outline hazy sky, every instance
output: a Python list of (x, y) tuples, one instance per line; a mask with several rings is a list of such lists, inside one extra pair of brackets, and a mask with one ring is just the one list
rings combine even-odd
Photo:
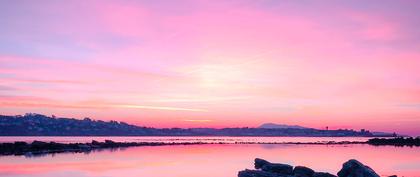
[(404, 0), (347, 1), (343, 0), (325, 1), (232, 0), (184, 1), (179, 0), (125, 1), (63, 1), (1, 0), (0, 5), (0, 114), (12, 115), (33, 112), (62, 117), (90, 118), (108, 120), (112, 119), (140, 125), (160, 127), (223, 127), (256, 126), (265, 122), (293, 124), (317, 128), (365, 128), (378, 131), (394, 131), (414, 135), (420, 135), (420, 2)]

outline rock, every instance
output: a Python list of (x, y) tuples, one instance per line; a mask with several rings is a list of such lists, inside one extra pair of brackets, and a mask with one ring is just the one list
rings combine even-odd
[(105, 140), (105, 143), (108, 144), (115, 144), (115, 142), (111, 140)]
[(256, 170), (250, 170), (246, 169), (246, 170), (241, 171), (238, 173), (238, 177), (285, 177), (284, 175), (276, 174), (277, 173), (272, 173), (264, 171)]
[(263, 167), (264, 165), (269, 164), (271, 163), (263, 159), (257, 158), (254, 160), (254, 163), (255, 169), (259, 169)]
[(83, 149), (91, 149), (91, 146), (90, 146), (86, 144), (80, 144), (79, 143), (78, 148)]
[(342, 169), (336, 174), (340, 177), (379, 177), (379, 175), (374, 172), (370, 167), (364, 165), (360, 162), (356, 160), (352, 159), (343, 164)]
[(276, 173), (287, 175), (291, 175), (293, 171), (293, 167), (289, 165), (285, 164), (275, 163), (271, 163), (263, 159), (257, 158), (254, 161), (255, 170), (256, 169), (261, 169), (262, 171)]
[(94, 145), (101, 145), (101, 143), (95, 140), (92, 140), (91, 144)]
[(307, 167), (301, 166), (296, 166), (293, 170), (293, 175), (297, 177), (312, 177), (315, 172), (315, 171)]
[(388, 176), (391, 177), (397, 177), (397, 175), (390, 175), (392, 176)]
[(31, 145), (34, 146), (44, 146), (48, 144), (48, 143), (40, 141), (36, 141), (36, 140), (32, 142)]
[(29, 144), (25, 142), (20, 142), (18, 141), (13, 143), (15, 144), (13, 145), (18, 146), (26, 146)]
[(315, 172), (313, 175), (313, 177), (338, 177), (334, 175), (329, 173), (323, 172)]
[(34, 150), (41, 150), (47, 148), (48, 148), (49, 144), (49, 143), (44, 142), (40, 141), (34, 141), (30, 144), (30, 148)]
[[(247, 169), (239, 172), (237, 177), (337, 177), (335, 175), (325, 172), (316, 172), (310, 168), (302, 166), (296, 166), (294, 169), (291, 165), (276, 163), (272, 163), (263, 159), (256, 158), (254, 163), (256, 170), (251, 170)], [(370, 167), (364, 165), (356, 160), (351, 159), (343, 164), (343, 168), (337, 173), (338, 177), (376, 177), (380, 176), (374, 172)], [(394, 175), (388, 177), (398, 177)]]
[(291, 165), (276, 163), (270, 163), (263, 166), (262, 166), (261, 170), (264, 171), (269, 172), (282, 174), (287, 175), (291, 175), (293, 172), (293, 167)]

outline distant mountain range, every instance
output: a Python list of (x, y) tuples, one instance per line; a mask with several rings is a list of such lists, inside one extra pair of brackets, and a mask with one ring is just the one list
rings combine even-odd
[(315, 136), (322, 137), (344, 137), (355, 136), (374, 137), (376, 135), (364, 130), (359, 131), (343, 129), (335, 130), (324, 130), (314, 129), (293, 125), (293, 126), (277, 124), (264, 124), (257, 128), (242, 127), (240, 128), (224, 128), (220, 129), (210, 128), (154, 128), (131, 125), (124, 122), (93, 120), (89, 118), (82, 119), (66, 118), (58, 118), (54, 116), (49, 117), (44, 115), (32, 113), (28, 113), (24, 115), (10, 116), (0, 115), (0, 136), (304, 136), (311, 137)]
[(265, 123), (261, 125), (257, 128), (275, 129), (283, 129), (287, 128), (300, 129), (309, 129), (311, 128), (305, 127), (304, 127), (296, 125), (291, 125), (281, 124), (269, 123)]

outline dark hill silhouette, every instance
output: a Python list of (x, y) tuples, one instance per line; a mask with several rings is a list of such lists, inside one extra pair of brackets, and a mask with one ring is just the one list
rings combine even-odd
[(32, 113), (28, 113), (24, 115), (10, 116), (0, 115), (0, 136), (310, 136), (325, 136), (329, 137), (352, 136), (361, 136), (372, 137), (374, 135), (368, 131), (341, 130), (325, 130), (311, 129), (289, 128), (276, 129), (256, 128), (250, 128), (246, 127), (240, 128), (224, 128), (220, 129), (210, 128), (154, 128), (131, 125), (124, 122), (112, 121), (107, 122), (99, 120), (93, 120), (89, 118), (82, 119), (66, 118), (56, 118), (55, 116), (49, 117), (44, 115)]
[(311, 129), (307, 127), (303, 127), (298, 125), (291, 125), (281, 124), (269, 123), (265, 123), (261, 125), (257, 128), (266, 128), (271, 129), (282, 128), (280, 129), (288, 128), (303, 129)]

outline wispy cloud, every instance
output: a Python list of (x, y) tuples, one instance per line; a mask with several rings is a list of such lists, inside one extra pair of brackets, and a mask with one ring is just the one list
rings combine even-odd
[(17, 89), (13, 87), (0, 85), (0, 91), (6, 91), (15, 90)]
[(113, 105), (113, 107), (127, 108), (144, 109), (161, 110), (178, 111), (184, 111), (201, 112), (206, 112), (208, 111), (204, 109), (186, 108), (174, 107), (156, 106), (137, 105), (136, 105)]
[(213, 97), (195, 98), (174, 98), (162, 99), (152, 100), (152, 102), (210, 102), (227, 101), (244, 100), (252, 98), (249, 96), (240, 96), (238, 97)]
[(420, 109), (420, 103), (406, 103), (402, 104), (398, 104), (397, 107), (409, 108)]
[(17, 78), (8, 78), (6, 79), (0, 79), (0, 80), (12, 82), (20, 82), (37, 83), (43, 83), (60, 84), (83, 84), (87, 83), (87, 82), (72, 80), (53, 79), (35, 79)]
[(116, 104), (104, 101), (95, 101), (91, 102), (87, 101), (70, 103), (59, 101), (43, 98), (36, 97), (18, 96), (0, 96), (0, 106), (7, 107), (28, 107), (51, 108), (57, 108), (80, 109), (108, 109), (117, 108), (140, 109), (158, 110), (169, 111), (180, 111), (203, 112), (209, 111), (204, 109), (190, 108), (177, 107), (161, 106), (145, 105), (131, 104)]
[(206, 119), (186, 119), (182, 121), (189, 122), (203, 122), (201, 123), (207, 122), (211, 122), (214, 120)]
[[(113, 1), (109, 2), (97, 1), (82, 3), (75, 1), (56, 3), (33, 1), (22, 3), (15, 1), (0, 1), (0, 19), (4, 19), (0, 33), (0, 93), (11, 97), (0, 97), (0, 111), (11, 112), (24, 112), (34, 110), (66, 114), (70, 116), (83, 113), (87, 116), (102, 116), (117, 117), (123, 121), (136, 121), (139, 116), (146, 122), (171, 123), (174, 119), (185, 124), (212, 121), (222, 124), (255, 125), (263, 121), (303, 122), (309, 126), (319, 125), (325, 122), (332, 126), (347, 122), (357, 125), (357, 120), (370, 119), (377, 122), (388, 116), (400, 122), (407, 120), (420, 121), (420, 82), (419, 27), (420, 10), (419, 1), (393, 1), (386, 4), (379, 4), (373, 1), (348, 3), (342, 1), (309, 3), (295, 2), (247, 1), (235, 0), (224, 2), (179, 0), (175, 2)], [(21, 14), (17, 9), (25, 9), (29, 13)], [(381, 127), (392, 127), (393, 121)], [(26, 97), (13, 97), (13, 95), (30, 96)], [(199, 113), (200, 117), (190, 117)]]

